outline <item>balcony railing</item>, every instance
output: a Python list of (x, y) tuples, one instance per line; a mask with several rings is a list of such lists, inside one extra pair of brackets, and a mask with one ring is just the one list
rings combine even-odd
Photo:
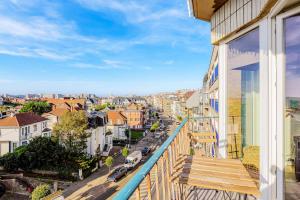
[(170, 181), (171, 173), (173, 173), (170, 166), (174, 166), (176, 161), (181, 155), (185, 154), (185, 155), (189, 154), (190, 149), (190, 145), (189, 138), (187, 134), (188, 128), (188, 120), (186, 117), (173, 133), (151, 157), (135, 175), (118, 193), (113, 199), (116, 200), (121, 200), (133, 198), (138, 199), (172, 199), (171, 196), (173, 196), (175, 189), (175, 185), (171, 184)]
[[(172, 200), (197, 199), (229, 199), (235, 200), (240, 198), (252, 200), (259, 196), (260, 193), (255, 182), (251, 177), (241, 162), (237, 160), (217, 158), (218, 146), (218, 136), (216, 124), (218, 117), (201, 117), (191, 119), (185, 118), (173, 133), (151, 157), (132, 178), (116, 195), (113, 199), (118, 200), (134, 199), (139, 200), (163, 200), (168, 199)], [(192, 126), (195, 122), (201, 124), (196, 127)], [(246, 177), (242, 180), (235, 177)]]
[[(179, 189), (176, 184), (172, 183), (172, 175), (177, 172), (174, 169), (178, 161), (188, 155), (205, 155), (212, 158), (215, 154), (217, 139), (216, 133), (212, 133), (212, 121), (218, 118), (216, 117), (200, 117), (191, 119), (185, 118), (173, 133), (152, 156), (137, 173), (114, 198), (114, 200), (133, 199), (141, 200), (142, 199), (180, 199), (175, 196), (179, 194)], [(193, 145), (198, 141), (203, 144), (201, 150)], [(199, 122), (202, 124), (196, 128), (192, 123)], [(200, 133), (201, 135), (196, 135)]]

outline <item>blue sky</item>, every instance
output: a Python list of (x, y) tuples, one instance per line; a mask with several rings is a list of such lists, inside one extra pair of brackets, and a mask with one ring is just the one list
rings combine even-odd
[(210, 28), (208, 24), (195, 19), (188, 16), (186, 0), (51, 0), (2, 0), (0, 4), (0, 93), (20, 94), (29, 93), (94, 93), (100, 95), (106, 95), (145, 94), (187, 88), (197, 88), (201, 87), (202, 78), (208, 67), (211, 49), (210, 42)]

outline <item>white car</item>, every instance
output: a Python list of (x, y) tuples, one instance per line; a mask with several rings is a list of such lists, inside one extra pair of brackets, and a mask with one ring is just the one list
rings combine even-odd
[(156, 134), (155, 132), (154, 138), (159, 139), (161, 137), (161, 133), (157, 132)]
[(124, 166), (128, 168), (129, 169), (131, 169), (135, 167), (142, 159), (142, 152), (140, 151), (135, 151), (133, 152), (129, 155), (128, 155), (126, 159), (125, 164)]

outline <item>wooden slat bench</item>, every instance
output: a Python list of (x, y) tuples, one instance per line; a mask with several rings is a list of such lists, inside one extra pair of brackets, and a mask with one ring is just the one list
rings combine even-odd
[(172, 177), (171, 181), (176, 184), (193, 186), (198, 188), (224, 192), (227, 194), (230, 193), (237, 193), (240, 195), (244, 196), (245, 200), (248, 196), (252, 196), (256, 198), (260, 197), (260, 192), (256, 185), (255, 180), (251, 177), (246, 169), (243, 165), (240, 160), (228, 159), (223, 159), (200, 157), (196, 157), (189, 156), (179, 162), (173, 170)]

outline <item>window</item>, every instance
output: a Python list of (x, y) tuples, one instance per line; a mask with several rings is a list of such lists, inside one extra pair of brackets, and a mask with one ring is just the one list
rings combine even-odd
[(35, 133), (37, 131), (37, 127), (36, 123), (33, 127)]
[(293, 199), (298, 197), (299, 186), (296, 180), (300, 181), (300, 92), (299, 88), (300, 80), (300, 65), (299, 67), (300, 59), (300, 16), (296, 15), (285, 19), (283, 22), (284, 26), (285, 66), (285, 94), (284, 125), (284, 159), (285, 197), (287, 199)]
[(17, 148), (17, 143), (12, 143), (12, 144), (13, 149), (12, 147), (13, 151)]
[(245, 147), (254, 147), (250, 149), (259, 149), (259, 73), (259, 29), (257, 28), (234, 40), (228, 43), (227, 80), (227, 140), (228, 148), (227, 150), (229, 158), (240, 158), (244, 157), (244, 151)]

